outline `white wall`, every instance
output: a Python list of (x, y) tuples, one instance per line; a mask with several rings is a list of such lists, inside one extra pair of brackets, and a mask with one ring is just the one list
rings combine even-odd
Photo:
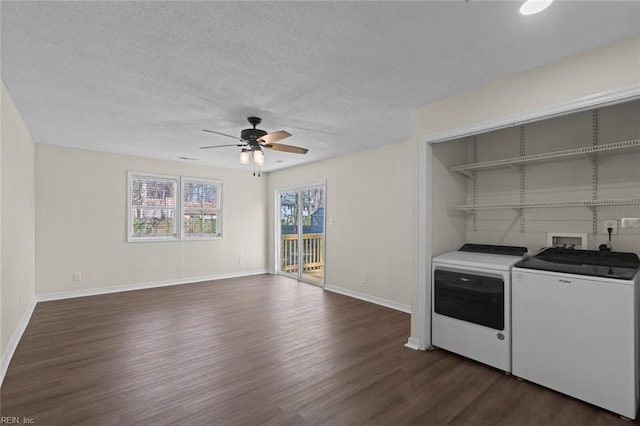
[[(413, 284), (415, 280), (416, 260), (414, 256), (416, 211), (417, 163), (414, 143), (406, 142), (365, 151), (355, 154), (271, 173), (268, 177), (269, 223), (275, 224), (275, 190), (300, 185), (326, 182), (326, 285), (382, 299), (403, 305), (411, 305)], [(274, 225), (269, 228), (269, 265), (274, 265), (275, 259)], [(368, 282), (361, 285), (361, 276), (363, 272), (367, 274)], [(329, 225), (329, 218), (333, 219), (333, 225)]]
[(534, 69), (528, 72), (418, 108), (414, 112), (414, 138), (421, 140), (431, 135), (479, 124), (568, 103), (607, 92), (626, 88), (637, 87), (640, 82), (640, 35), (636, 35), (561, 61)]
[(2, 83), (1, 102), (1, 146), (0, 150), (1, 168), (1, 250), (1, 259), (0, 263), (1, 275), (0, 287), (1, 313), (0, 339), (2, 355), (2, 367), (0, 378), (1, 382), (18, 339), (35, 302), (34, 205), (34, 143), (4, 85)]
[(449, 172), (449, 167), (466, 163), (467, 158), (467, 141), (453, 141), (446, 144), (437, 144), (432, 147), (433, 151), (432, 175), (433, 183), (433, 200), (431, 213), (433, 218), (432, 241), (432, 255), (436, 256), (445, 252), (456, 250), (465, 243), (467, 238), (465, 225), (467, 220), (466, 213), (454, 213), (448, 210), (451, 205), (465, 204), (467, 195), (467, 177)]
[[(267, 268), (266, 225), (266, 179), (253, 177), (250, 171), (211, 168), (188, 163), (156, 160), (40, 144), (36, 144), (35, 153), (36, 175), (36, 292), (40, 300), (95, 289), (113, 290), (120, 286), (143, 285), (151, 283), (184, 282), (209, 278), (264, 272)], [(126, 243), (127, 221), (127, 170), (170, 175), (218, 179), (223, 181), (223, 238), (218, 240)], [(73, 281), (73, 272), (82, 272), (82, 281)], [(243, 265), (238, 263), (240, 256), (244, 259)]]
[[(424, 143), (425, 139), (493, 122), (498, 122), (514, 116), (531, 114), (552, 107), (566, 105), (605, 93), (637, 88), (640, 83), (640, 35), (636, 35), (552, 64), (540, 67), (519, 75), (418, 108), (413, 112), (413, 131), (415, 143)], [(431, 173), (434, 184), (440, 180), (438, 192), (460, 194), (460, 179), (449, 179), (444, 176), (444, 167), (429, 164), (427, 173)], [(416, 298), (413, 307), (411, 337), (417, 339), (428, 324), (419, 324), (420, 311), (429, 310), (429, 301)], [(439, 233), (438, 224), (451, 220), (448, 211), (434, 207), (439, 200), (433, 197), (434, 208), (418, 213), (432, 215), (432, 228), (430, 232), (435, 234)], [(433, 238), (425, 242), (435, 255), (451, 249), (453, 243), (441, 238)], [(455, 157), (460, 146), (445, 143), (436, 154), (445, 165), (451, 156)], [(415, 282), (416, 287), (430, 285), (429, 277), (425, 282)], [(417, 287), (413, 294), (419, 294)]]

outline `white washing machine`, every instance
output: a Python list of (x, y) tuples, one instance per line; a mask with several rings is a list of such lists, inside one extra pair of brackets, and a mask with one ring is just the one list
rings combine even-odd
[(524, 247), (466, 244), (457, 251), (444, 254), (432, 259), (432, 345), (472, 359), (507, 372), (511, 372), (511, 267), (520, 260), (527, 251)]
[(640, 329), (638, 307), (639, 303), (640, 263), (636, 254), (549, 248), (516, 264), (512, 271), (512, 320), (513, 374), (519, 377), (580, 399), (632, 419), (637, 416), (639, 398), (639, 335)]

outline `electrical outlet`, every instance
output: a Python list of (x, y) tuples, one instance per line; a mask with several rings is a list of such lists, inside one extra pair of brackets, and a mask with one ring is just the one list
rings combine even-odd
[(238, 263), (239, 265), (243, 265), (244, 263), (244, 259), (243, 257), (239, 257), (238, 259)]
[(82, 276), (81, 272), (74, 272), (73, 275), (73, 281), (80, 281), (82, 280)]
[(612, 230), (611, 234), (613, 235), (617, 235), (618, 233), (617, 220), (604, 220), (603, 223), (603, 234), (607, 235), (609, 234), (608, 229), (611, 228)]
[(362, 284), (366, 284), (367, 282), (367, 275), (366, 273), (362, 273), (361, 276), (361, 282)]

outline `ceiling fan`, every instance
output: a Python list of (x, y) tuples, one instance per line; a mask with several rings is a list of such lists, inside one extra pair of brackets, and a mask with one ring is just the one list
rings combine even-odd
[(270, 133), (255, 127), (263, 121), (258, 117), (248, 117), (247, 119), (253, 128), (246, 129), (242, 130), (239, 138), (231, 135), (211, 130), (203, 129), (203, 131), (221, 135), (238, 140), (243, 143), (235, 144), (231, 144), (207, 146), (202, 147), (199, 149), (205, 149), (236, 146), (242, 148), (240, 155), (240, 164), (249, 164), (252, 158), (255, 165), (261, 166), (264, 162), (264, 155), (261, 148), (266, 148), (285, 152), (301, 154), (306, 154), (309, 149), (295, 146), (276, 143), (276, 142), (291, 136), (291, 134), (283, 130)]

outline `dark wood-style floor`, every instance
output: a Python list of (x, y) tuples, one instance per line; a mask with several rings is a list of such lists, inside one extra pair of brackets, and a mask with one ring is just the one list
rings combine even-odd
[(339, 425), (375, 424), (397, 426), (407, 424), (436, 425), (585, 425), (628, 424), (615, 415), (444, 351), (417, 352), (404, 347), (411, 327), (409, 315), (330, 292), (283, 277), (264, 275), (252, 277), (39, 303), (12, 360), (1, 391), (1, 415), (32, 419), (38, 425), (211, 425), (316, 424)]

